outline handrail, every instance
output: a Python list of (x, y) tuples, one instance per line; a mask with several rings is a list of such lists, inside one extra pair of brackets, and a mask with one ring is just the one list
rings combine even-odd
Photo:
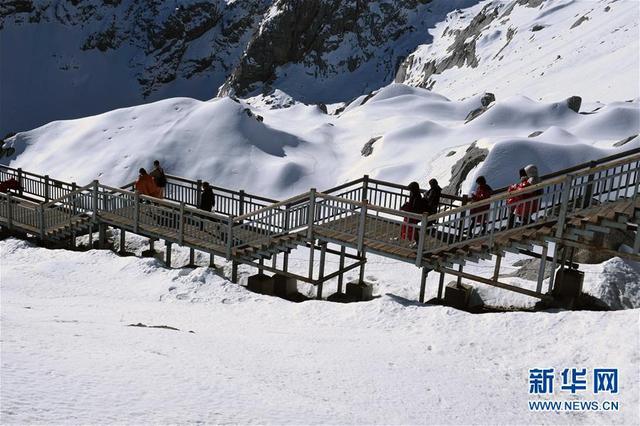
[[(351, 200), (331, 195), (325, 193), (317, 192), (317, 196), (326, 199), (347, 204), (355, 205), (361, 207), (365, 207), (369, 210), (373, 210), (388, 214), (397, 215), (401, 214), (404, 218), (405, 217), (421, 220), (423, 219), (423, 215), (407, 211), (391, 209), (380, 206), (376, 206), (366, 202)], [(447, 213), (452, 211), (448, 210)]]
[(311, 191), (305, 193), (297, 195), (288, 199), (264, 207), (256, 210), (252, 212), (239, 216), (233, 218), (234, 222), (244, 221), (252, 216), (266, 212), (280, 207), (287, 206), (291, 204), (295, 203), (300, 200), (304, 200), (306, 198), (310, 196)]
[[(539, 177), (543, 180), (549, 179), (564, 175), (584, 169), (589, 169), (614, 160), (628, 157), (628, 156), (640, 153), (640, 148), (635, 148), (630, 150), (625, 151), (595, 160), (583, 163), (564, 169), (547, 174)], [(493, 193), (503, 192), (507, 190), (509, 186), (505, 186), (494, 190)]]
[[(138, 193), (138, 197), (142, 200), (146, 200), (170, 208), (180, 208), (182, 204), (171, 200), (161, 199)], [(184, 206), (184, 210), (204, 216), (224, 221), (228, 220), (228, 217), (213, 212), (209, 212), (205, 210), (201, 210), (185, 204)], [(99, 186), (108, 190), (112, 191), (112, 193), (120, 193), (134, 197), (136, 196), (136, 192), (127, 190), (121, 188), (117, 188), (101, 184)]]
[(95, 181), (91, 183), (75, 190), (68, 193), (63, 196), (51, 201), (42, 204), (42, 208), (46, 208), (52, 205), (63, 201), (67, 198), (71, 196), (79, 194), (94, 186), (95, 185)]
[[(392, 182), (380, 180), (372, 178), (369, 178), (369, 182), (372, 183), (385, 185), (391, 187), (398, 189), (407, 189), (407, 186), (399, 184)], [(463, 201), (464, 197), (459, 196), (451, 194), (442, 193), (440, 198), (445, 198), (457, 201)], [(421, 189), (423, 192), (427, 190), (426, 187), (425, 189)]]
[[(491, 204), (493, 202), (513, 197), (515, 194), (519, 195), (531, 193), (545, 188), (549, 185), (563, 183), (565, 174), (561, 176), (551, 179), (547, 179), (537, 184), (520, 189), (516, 192), (503, 192), (486, 199), (469, 203), (465, 205), (429, 216), (428, 220), (436, 220), (445, 216), (480, 207)], [(615, 161), (587, 169), (573, 175), (576, 177), (587, 176), (591, 174), (635, 161), (640, 161), (640, 154), (618, 159), (614, 159)]]

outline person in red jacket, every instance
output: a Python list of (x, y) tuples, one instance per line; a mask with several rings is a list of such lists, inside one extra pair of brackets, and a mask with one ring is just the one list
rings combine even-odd
[(139, 175), (138, 179), (135, 184), (135, 189), (141, 194), (157, 198), (163, 198), (160, 190), (155, 183), (153, 177), (147, 173), (145, 169), (141, 168), (139, 171)]
[[(482, 225), (482, 234), (486, 233), (488, 213), (480, 214), (481, 213), (489, 210), (489, 204), (471, 209), (471, 221), (469, 229), (469, 235), (472, 237), (477, 223), (478, 224)], [(473, 203), (490, 198), (493, 192), (492, 188), (488, 185), (484, 176), (479, 176), (476, 180), (476, 190), (469, 195)]]
[(507, 200), (507, 204), (512, 206), (510, 213), (509, 224), (509, 228), (513, 227), (516, 216), (523, 225), (531, 223), (531, 216), (539, 210), (539, 197), (544, 191), (539, 190), (518, 195), (517, 193), (528, 187), (538, 184), (540, 181), (536, 165), (529, 165), (520, 170), (521, 178), (520, 183), (509, 187), (508, 192), (516, 193), (512, 197)]

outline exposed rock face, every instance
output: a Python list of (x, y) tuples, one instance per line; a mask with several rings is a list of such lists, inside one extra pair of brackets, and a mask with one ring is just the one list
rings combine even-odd
[(579, 113), (582, 100), (581, 97), (577, 96), (572, 96), (566, 100), (568, 107), (572, 110), (577, 113)]
[(619, 147), (624, 145), (639, 137), (640, 135), (636, 134), (628, 137), (613, 144), (614, 147)]
[[(616, 229), (611, 229), (609, 233), (605, 235), (601, 234), (596, 234), (593, 243), (594, 245), (606, 248), (611, 250), (618, 251), (621, 245), (633, 246), (634, 240), (634, 236), (631, 232), (626, 232)], [(589, 264), (594, 264), (601, 263), (612, 258), (611, 255), (592, 250), (588, 250), (576, 249), (573, 260), (575, 262)]]
[(465, 124), (473, 120), (481, 115), (489, 109), (491, 104), (495, 101), (495, 95), (491, 93), (485, 93), (481, 99), (481, 107), (471, 111), (469, 113), (465, 119)]
[(382, 136), (378, 136), (378, 137), (371, 138), (363, 147), (361, 151), (361, 156), (366, 157), (370, 156), (373, 152), (373, 144), (377, 141), (382, 138)]
[[(524, 259), (514, 263), (513, 265), (520, 268), (516, 271), (508, 274), (502, 275), (508, 277), (516, 277), (531, 281), (537, 281), (541, 261), (538, 259)], [(544, 278), (547, 279), (550, 277), (552, 272), (551, 267), (551, 263), (547, 262), (545, 265)]]
[[(270, 0), (239, 0), (234, 2), (214, 1), (190, 1), (180, 2), (165, 0), (127, 0), (47, 1), (15, 0), (3, 3), (0, 7), (0, 28), (8, 25), (34, 25), (40, 23), (55, 23), (81, 33), (84, 38), (79, 47), (85, 51), (96, 50), (102, 52), (127, 48), (135, 52), (135, 56), (130, 58), (130, 66), (142, 89), (143, 96), (147, 96), (178, 77), (189, 79), (197, 74), (228, 70), (236, 64), (242, 51), (252, 34), (261, 16), (269, 8)], [(215, 94), (215, 87), (211, 87), (210, 95)], [(203, 41), (208, 48), (202, 48)]]
[[(259, 29), (250, 42), (239, 64), (219, 91), (220, 95), (235, 93), (242, 96), (252, 93), (277, 80), (284, 71), (278, 68), (288, 64), (317, 78), (326, 78), (346, 73), (352, 73), (366, 63), (372, 63), (387, 76), (393, 76), (399, 64), (411, 49), (398, 49), (394, 44), (416, 30), (410, 17), (419, 10), (424, 14), (430, 13), (424, 7), (432, 0), (406, 0), (402, 2), (380, 1), (369, 2), (358, 0), (276, 0), (260, 25)], [(386, 51), (385, 55), (377, 54), (382, 50)]]
[[(482, 30), (498, 17), (499, 12), (499, 8), (490, 3), (475, 17), (467, 27), (462, 30), (448, 30), (444, 32), (454, 37), (453, 43), (447, 49), (449, 56), (441, 59), (428, 61), (423, 65), (421, 75), (421, 87), (431, 88), (434, 83), (429, 80), (432, 75), (441, 73), (445, 70), (455, 67), (461, 67), (466, 65), (473, 68), (477, 67), (478, 63), (478, 59), (475, 54), (476, 44)], [(408, 68), (409, 70), (413, 65), (413, 55), (410, 55), (403, 63), (400, 68), (401, 72), (396, 77), (396, 82), (403, 82)]]
[(479, 164), (486, 159), (489, 152), (487, 149), (477, 147), (474, 141), (469, 147), (462, 158), (455, 163), (452, 169), (451, 177), (448, 185), (443, 190), (444, 193), (455, 195), (459, 193), (461, 184), (466, 178), (471, 170), (472, 170)]

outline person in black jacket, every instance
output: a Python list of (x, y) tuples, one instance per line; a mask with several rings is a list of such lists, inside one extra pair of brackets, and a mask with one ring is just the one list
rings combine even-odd
[(437, 180), (432, 178), (429, 182), (430, 189), (425, 192), (424, 197), (425, 211), (431, 215), (437, 213), (440, 198), (442, 189), (438, 184)]
[[(424, 203), (419, 185), (417, 182), (412, 182), (408, 185), (409, 193), (409, 200), (401, 206), (400, 210), (420, 214), (424, 213)], [(418, 241), (419, 234), (416, 226), (413, 226), (420, 221), (413, 218), (409, 218), (405, 217), (401, 229), (401, 234), (400, 238), (403, 240)]]
[(199, 208), (206, 211), (211, 212), (213, 207), (215, 206), (215, 200), (213, 192), (211, 187), (208, 182), (203, 182), (203, 190), (201, 195), (201, 199)]

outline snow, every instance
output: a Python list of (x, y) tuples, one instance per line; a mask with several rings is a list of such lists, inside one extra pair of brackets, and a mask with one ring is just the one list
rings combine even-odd
[[(6, 144), (17, 149), (13, 157), (0, 159), (4, 164), (82, 184), (98, 179), (105, 184), (122, 185), (135, 180), (139, 167), (149, 167), (154, 159), (160, 159), (168, 173), (211, 182), (218, 185), (282, 199), (307, 191), (312, 187), (322, 190), (368, 174), (372, 177), (407, 184), (412, 181), (425, 182), (432, 176), (444, 184), (449, 180), (452, 166), (471, 143), (477, 141), (490, 150), (497, 150), (480, 168), (494, 188), (511, 183), (520, 166), (537, 162), (542, 174), (640, 146), (638, 139), (613, 149), (615, 142), (640, 133), (640, 98), (631, 102), (612, 102), (589, 114), (578, 114), (568, 108), (566, 101), (538, 102), (521, 95), (496, 101), (485, 113), (467, 123), (467, 114), (481, 106), (482, 94), (460, 101), (451, 100), (434, 92), (394, 83), (381, 89), (368, 99), (355, 102), (339, 115), (326, 115), (317, 106), (298, 103), (282, 91), (269, 96), (236, 101), (229, 98), (218, 98), (205, 102), (184, 98), (175, 98), (75, 120), (53, 122), (10, 139)], [(362, 146), (372, 138), (381, 136), (369, 157), (361, 156)], [(528, 138), (534, 131), (544, 131), (539, 137)], [(453, 149), (458, 156), (447, 157)]]
[[(2, 274), (2, 423), (256, 423), (463, 424), (492, 422), (497, 424), (550, 423), (629, 424), (638, 423), (637, 361), (639, 354), (639, 311), (519, 313), (472, 315), (449, 308), (417, 304), (389, 293), (369, 303), (341, 304), (313, 301), (295, 304), (249, 292), (204, 268), (188, 270), (162, 268), (156, 260), (117, 256), (107, 251), (72, 252), (37, 248), (11, 238), (0, 242)], [(527, 410), (528, 384), (528, 369), (542, 366), (555, 368), (608, 366), (620, 369), (619, 413), (534, 413)], [(139, 323), (174, 327), (179, 330), (127, 326)], [(594, 396), (596, 400), (612, 399), (607, 394)]]

